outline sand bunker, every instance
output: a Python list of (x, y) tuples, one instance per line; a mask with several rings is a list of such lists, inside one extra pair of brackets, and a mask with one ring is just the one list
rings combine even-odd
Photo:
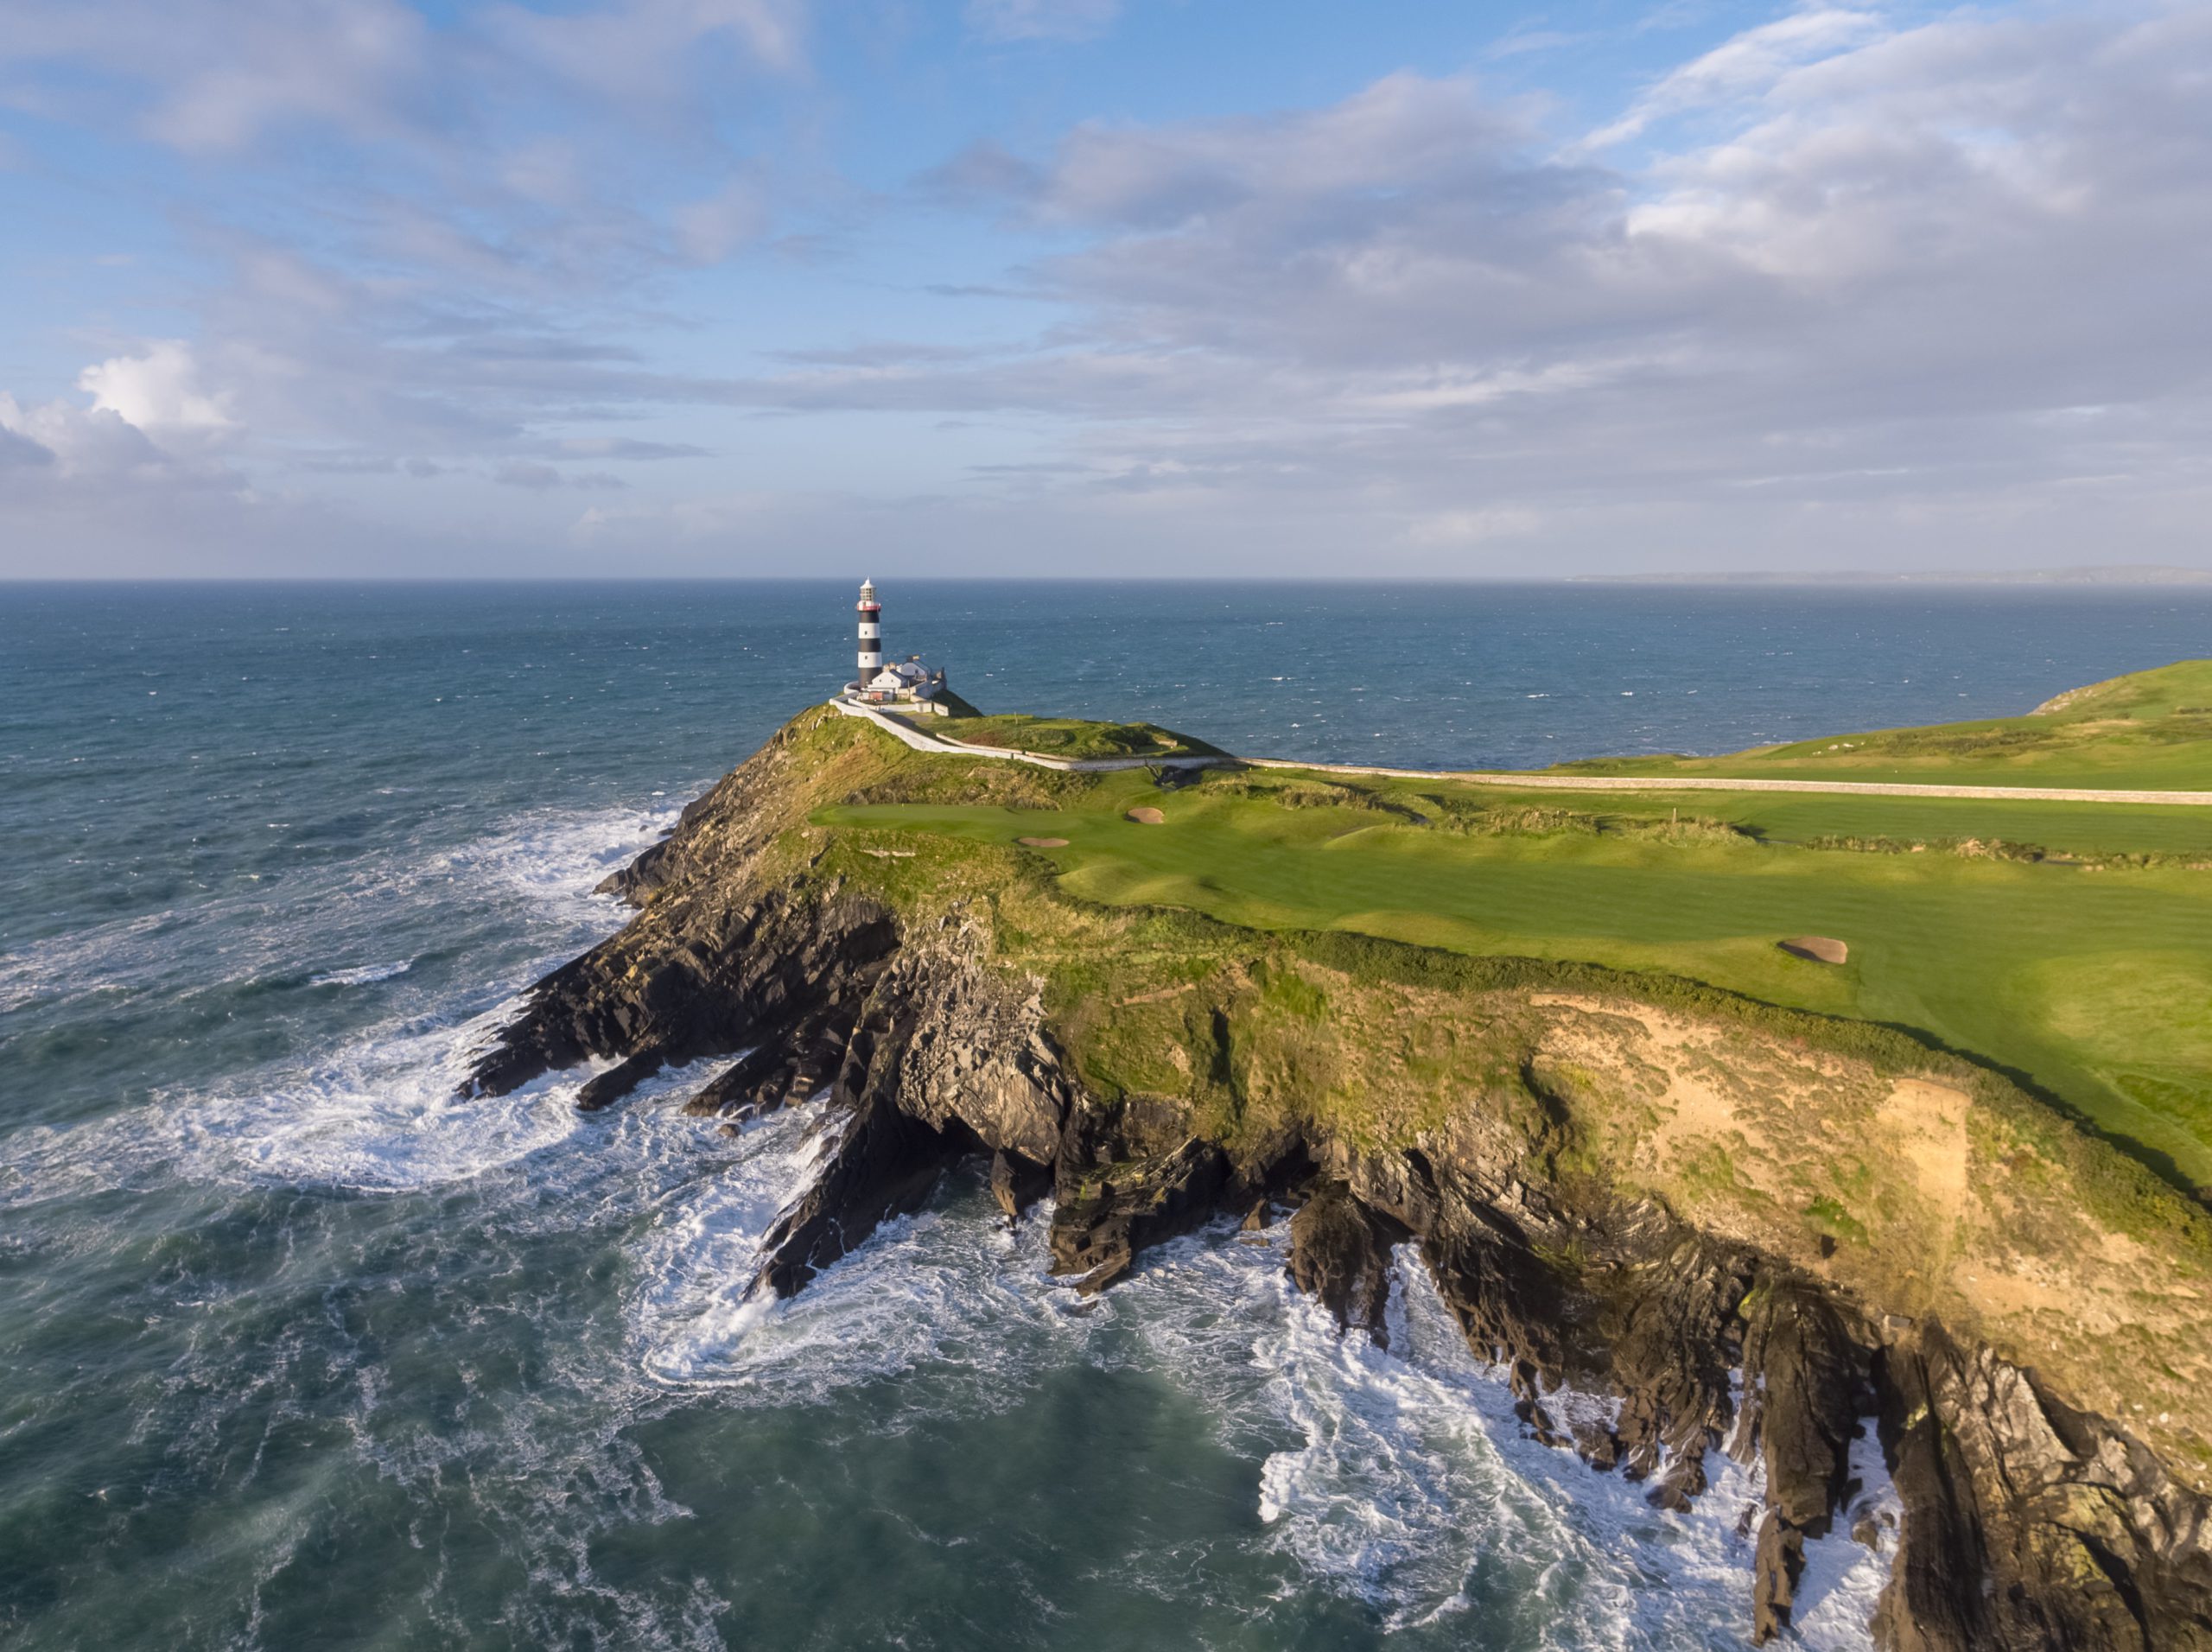
[(1034, 848), (1055, 848), (1066, 846), (1069, 841), (1062, 837), (1042, 836), (1020, 836), (1017, 841), (1020, 845)]
[(1156, 807), (1145, 806), (1132, 809), (1127, 811), (1126, 818), (1135, 823), (1147, 824), (1159, 824), (1166, 823), (1163, 811)]
[(1781, 941), (1777, 944), (1783, 950), (1801, 958), (1825, 963), (1840, 965), (1847, 962), (1848, 950), (1846, 943), (1836, 938), (1820, 937), (1800, 937)]

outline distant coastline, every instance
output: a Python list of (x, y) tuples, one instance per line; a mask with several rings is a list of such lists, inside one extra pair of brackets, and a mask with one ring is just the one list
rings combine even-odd
[(1738, 572), (1657, 572), (1630, 574), (1567, 575), (1564, 582), (1581, 584), (1751, 585), (2004, 585), (2212, 586), (2212, 569), (2161, 565), (2118, 565), (1992, 571), (1768, 570)]

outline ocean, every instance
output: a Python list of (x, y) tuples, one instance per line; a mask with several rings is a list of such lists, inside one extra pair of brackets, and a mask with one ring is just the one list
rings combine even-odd
[[(1659, 1515), (1622, 1482), (1522, 1438), (1501, 1380), (1473, 1362), (1416, 1268), (1393, 1306), (1391, 1352), (1340, 1338), (1286, 1280), (1280, 1243), (1218, 1227), (1166, 1247), (1095, 1304), (1051, 1281), (1039, 1223), (1005, 1233), (972, 1176), (773, 1309), (738, 1299), (757, 1238), (807, 1172), (798, 1115), (726, 1136), (676, 1108), (709, 1073), (672, 1071), (607, 1114), (574, 1113), (575, 1074), (494, 1102), (453, 1098), (467, 1057), (534, 977), (624, 921), (592, 888), (783, 721), (844, 681), (858, 571), (841, 581), (688, 584), (0, 586), (0, 1639), (12, 1648), (1685, 1648), (1747, 1643), (1751, 1478), (1731, 1467), (1693, 1515)], [(882, 581), (889, 651), (924, 653), (982, 708), (1152, 719), (1250, 753), (1416, 766), (1533, 765), (1618, 751), (1718, 750), (1825, 732), (2016, 712), (2063, 688), (2212, 650), (2212, 593), (2176, 590), (930, 582)], [(1863, 1647), (1880, 1563), (1841, 1535), (1815, 1547), (1802, 1643)]]

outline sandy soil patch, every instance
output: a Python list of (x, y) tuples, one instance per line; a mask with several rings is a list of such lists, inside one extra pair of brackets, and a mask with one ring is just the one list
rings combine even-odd
[(1848, 946), (1844, 941), (1832, 937), (1807, 936), (1789, 938), (1777, 943), (1782, 950), (1801, 958), (1828, 964), (1841, 965), (1848, 960)]
[(1067, 846), (1068, 840), (1060, 837), (1046, 836), (1025, 836), (1016, 839), (1020, 845), (1034, 848), (1055, 848)]
[(1936, 1209), (1947, 1226), (1956, 1222), (1966, 1208), (1969, 1157), (1967, 1121), (1971, 1099), (1961, 1090), (1923, 1079), (1899, 1079), (1878, 1109), (1878, 1119), (1889, 1128), (1903, 1157), (1911, 1165), (1919, 1190)]
[(1125, 817), (1134, 823), (1146, 824), (1165, 824), (1165, 814), (1158, 807), (1142, 806), (1128, 810)]

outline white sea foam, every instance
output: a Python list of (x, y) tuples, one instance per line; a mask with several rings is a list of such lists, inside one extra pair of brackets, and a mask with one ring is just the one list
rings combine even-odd
[[(1866, 1433), (1851, 1446), (1851, 1472), (1862, 1486), (1827, 1536), (1806, 1545), (1805, 1567), (1796, 1592), (1794, 1621), (1798, 1639), (1806, 1646), (1838, 1652), (1868, 1645), (1867, 1630), (1895, 1555), (1902, 1507), (1870, 1421)], [(1855, 1540), (1853, 1532), (1862, 1522), (1870, 1522), (1877, 1546), (1871, 1550)]]
[(276, 897), (260, 882), (193, 904), (108, 922), (28, 943), (0, 956), (0, 1013), (41, 1005), (49, 1008), (98, 994), (194, 990), (219, 981), (309, 974), (314, 986), (363, 984), (404, 972), (413, 961), (320, 972), (316, 961), (344, 950), (384, 944), (381, 928), (413, 910), (459, 897), (513, 902), (515, 917), (556, 956), (619, 924), (623, 910), (612, 898), (594, 893), (604, 878), (658, 838), (677, 816), (677, 810), (658, 805), (650, 810), (548, 810), (524, 815), (459, 849), (378, 851), (339, 867), (289, 874)]
[[(1157, 1249), (1132, 1278), (1091, 1303), (1048, 1276), (1043, 1211), (1010, 1234), (974, 1189), (884, 1228), (789, 1302), (744, 1299), (767, 1225), (807, 1179), (806, 1120), (785, 1116), (748, 1128), (738, 1165), (671, 1196), (633, 1260), (639, 1281), (630, 1300), (631, 1343), (655, 1383), (718, 1388), (740, 1403), (819, 1401), (851, 1384), (929, 1370), (949, 1376), (912, 1394), (916, 1407), (1014, 1404), (1044, 1371), (1073, 1362), (1138, 1365), (1165, 1376), (1214, 1414), (1226, 1446), (1262, 1459), (1254, 1493), (1267, 1547), (1292, 1560), (1315, 1585), (1368, 1603), (1394, 1632), (1465, 1619), (1510, 1643), (1565, 1647), (1739, 1647), (1748, 1630), (1753, 1541), (1739, 1517), (1761, 1501), (1758, 1475), (1713, 1453), (1711, 1490), (1688, 1515), (1655, 1510), (1636, 1485), (1527, 1438), (1502, 1376), (1476, 1362), (1412, 1249), (1402, 1252), (1389, 1353), (1338, 1330), (1286, 1277), (1281, 1235), (1237, 1236), (1223, 1224)], [(1812, 1545), (1799, 1608), (1800, 1642), (1836, 1652), (1863, 1647), (1885, 1564), (1843, 1535)], [(1611, 1415), (1611, 1401), (1559, 1395), (1554, 1407)]]
[(569, 920), (597, 928), (620, 908), (595, 891), (606, 876), (626, 864), (672, 826), (680, 810), (658, 805), (654, 809), (577, 813), (551, 810), (521, 817), (486, 838), (434, 859), (427, 874), (500, 887), (523, 897), (536, 908), (538, 922)]
[(404, 974), (411, 967), (413, 960), (408, 959), (388, 963), (337, 969), (312, 976), (308, 983), (311, 987), (351, 986), (369, 984), (392, 978)]
[(499, 1098), (460, 1099), (469, 1048), (520, 1007), (512, 1000), (461, 1026), (381, 1027), (308, 1067), (207, 1092), (160, 1091), (147, 1106), (73, 1127), (19, 1130), (0, 1145), (0, 1204), (20, 1205), (170, 1179), (234, 1185), (294, 1185), (390, 1192), (464, 1179), (543, 1150), (577, 1132), (582, 1118), (571, 1102), (588, 1072), (558, 1076)]
[(942, 1201), (924, 1212), (884, 1223), (865, 1244), (816, 1278), (799, 1296), (783, 1301), (747, 1297), (769, 1227), (819, 1172), (829, 1139), (820, 1109), (810, 1106), (747, 1126), (736, 1162), (675, 1193), (663, 1204), (634, 1260), (639, 1283), (630, 1302), (631, 1338), (642, 1369), (658, 1384), (724, 1389), (733, 1400), (774, 1403), (821, 1399), (837, 1389), (935, 1365), (981, 1379), (969, 1389), (969, 1401), (992, 1405), (1018, 1391), (1000, 1381), (1034, 1367), (1077, 1303), (1071, 1290), (1047, 1279), (1049, 1204), (1011, 1234), (980, 1196)]
[(165, 911), (115, 921), (30, 943), (0, 956), (0, 1013), (23, 1008), (41, 1001), (58, 1001), (102, 992), (125, 991), (143, 983), (152, 972), (145, 963), (146, 940), (188, 922), (177, 913)]
[[(398, 880), (418, 897), (454, 879), (505, 889), (524, 899), (524, 919), (544, 949), (538, 960), (478, 997), (495, 1001), (457, 1022), (448, 1012), (393, 1018), (344, 1039), (325, 1055), (237, 1074), (206, 1090), (160, 1090), (146, 1105), (72, 1126), (18, 1129), (0, 1141), (0, 1205), (21, 1205), (168, 1178), (221, 1183), (318, 1185), (366, 1191), (401, 1191), (462, 1180), (543, 1151), (582, 1128), (572, 1099), (591, 1071), (554, 1075), (505, 1097), (462, 1100), (456, 1095), (474, 1057), (522, 1007), (519, 989), (548, 963), (622, 922), (622, 907), (592, 891), (607, 873), (652, 839), (671, 812), (530, 816), (462, 850), (410, 867)], [(95, 956), (117, 936), (86, 937), (55, 942), (36, 955), (33, 976)], [(412, 962), (330, 972), (315, 984), (353, 985), (398, 976)], [(112, 980), (162, 967), (130, 956), (111, 966)], [(164, 919), (144, 918), (125, 928), (131, 937), (156, 933)]]

